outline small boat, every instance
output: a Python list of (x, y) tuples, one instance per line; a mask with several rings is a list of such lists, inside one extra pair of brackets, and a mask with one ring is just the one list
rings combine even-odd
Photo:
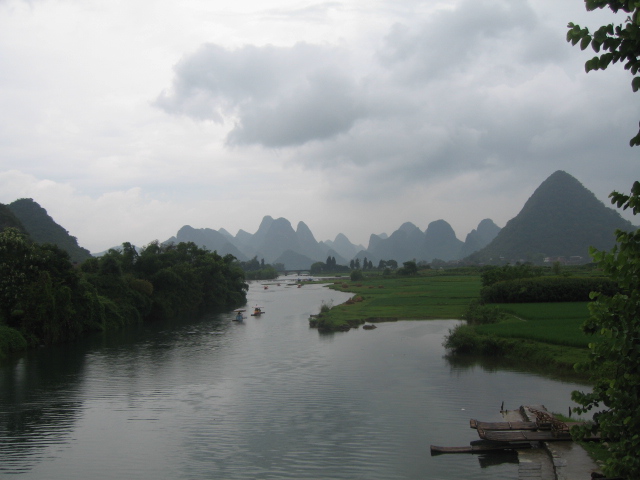
[(259, 316), (264, 313), (266, 312), (262, 311), (261, 307), (257, 306), (254, 308), (254, 312), (250, 315), (253, 316)]
[(243, 312), (247, 311), (243, 309), (237, 309), (233, 311), (237, 314), (236, 315), (233, 321), (240, 321), (240, 322), (244, 320), (244, 317)]

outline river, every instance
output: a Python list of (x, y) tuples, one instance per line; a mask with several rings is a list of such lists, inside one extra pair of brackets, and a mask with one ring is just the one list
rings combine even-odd
[(146, 324), (106, 335), (97, 335), (77, 343), (36, 350), (0, 369), (0, 478), (39, 479), (409, 479), (516, 479), (518, 468), (513, 455), (430, 455), (429, 444), (465, 446), (478, 435), (469, 428), (469, 419), (499, 420), (501, 403), (512, 409), (524, 404), (544, 404), (550, 411), (568, 412), (571, 391), (582, 386), (509, 370), (508, 366), (488, 368), (475, 364), (452, 364), (444, 357), (443, 337), (456, 321), (405, 321), (379, 324), (376, 330), (359, 329), (324, 335), (308, 327), (308, 315), (318, 313), (322, 303), (339, 304), (350, 295), (309, 283), (298, 289), (284, 278), (281, 285), (252, 283), (246, 308), (259, 304), (266, 314), (236, 323), (232, 312), (175, 322)]

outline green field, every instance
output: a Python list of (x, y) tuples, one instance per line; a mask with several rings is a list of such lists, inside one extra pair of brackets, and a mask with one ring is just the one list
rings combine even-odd
[(482, 325), (477, 327), (478, 332), (484, 334), (492, 334), (505, 338), (517, 338), (573, 347), (585, 348), (595, 339), (584, 334), (581, 330), (581, 326), (589, 316), (588, 302), (568, 302), (566, 303), (534, 303), (512, 304), (497, 304), (500, 308), (511, 314), (507, 320), (494, 324)]
[(451, 319), (462, 318), (470, 302), (478, 297), (480, 288), (480, 276), (462, 276), (433, 274), (414, 277), (386, 278), (382, 277), (369, 278), (356, 282), (336, 282), (331, 288), (353, 292), (355, 299), (360, 300), (352, 304), (343, 304), (334, 307), (324, 316), (328, 325), (338, 326), (346, 324), (355, 326), (370, 318), (383, 319)]

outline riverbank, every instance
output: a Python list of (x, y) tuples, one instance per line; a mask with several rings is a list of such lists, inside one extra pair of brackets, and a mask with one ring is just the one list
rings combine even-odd
[(411, 277), (387, 277), (383, 276), (367, 277), (359, 281), (341, 280), (334, 281), (330, 288), (340, 291), (350, 292), (354, 294), (351, 300), (343, 304), (324, 309), (317, 315), (317, 328), (326, 331), (339, 331), (357, 327), (367, 322), (376, 322), (404, 320), (455, 319), (462, 318), (470, 302), (478, 297), (480, 289), (480, 277), (475, 275), (440, 274), (433, 272)]
[[(471, 303), (478, 298), (481, 286), (480, 276), (445, 272), (427, 271), (412, 277), (367, 277), (357, 282), (342, 279), (334, 280), (330, 288), (355, 294), (349, 301), (337, 306), (323, 305), (319, 313), (310, 320), (310, 326), (326, 332), (344, 331), (370, 323), (401, 320), (463, 319)], [(465, 325), (460, 326), (455, 345), (447, 344), (448, 348), (461, 354), (478, 355), (506, 360), (529, 371), (586, 382), (589, 377), (588, 373), (577, 373), (574, 368), (575, 364), (585, 361), (588, 355), (587, 341), (567, 344), (564, 330), (555, 335), (552, 324), (540, 325), (540, 341), (533, 335), (528, 334), (526, 338), (500, 336), (490, 329), (484, 334), (481, 329)], [(579, 334), (579, 320), (573, 326)], [(531, 321), (531, 327), (536, 328), (536, 323)]]

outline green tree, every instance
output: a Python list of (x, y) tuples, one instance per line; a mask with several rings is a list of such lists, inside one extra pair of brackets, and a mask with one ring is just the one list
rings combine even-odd
[[(593, 417), (595, 422), (593, 426), (574, 429), (576, 436), (581, 437), (597, 429), (606, 440), (610, 455), (604, 467), (606, 475), (640, 479), (640, 458), (637, 454), (640, 449), (640, 412), (637, 407), (640, 402), (640, 230), (626, 232), (618, 230), (616, 234), (617, 244), (610, 252), (592, 250), (591, 254), (601, 267), (619, 286), (619, 292), (611, 296), (596, 293), (592, 294), (593, 301), (590, 305), (591, 317), (583, 326), (584, 331), (591, 334), (600, 334), (600, 341), (591, 343), (590, 361), (580, 367), (594, 371), (594, 387), (590, 393), (575, 391), (571, 397), (581, 406), (577, 409), (581, 414), (598, 408)], [(587, 11), (608, 8), (615, 13), (622, 12), (627, 14), (623, 24), (609, 24), (601, 26), (594, 33), (573, 23), (568, 24), (567, 41), (584, 49), (590, 46), (598, 54), (585, 63), (585, 71), (603, 70), (620, 61), (632, 75), (631, 87), (635, 93), (640, 89), (640, 0), (585, 0)], [(636, 214), (640, 208), (640, 182), (635, 182), (629, 195), (613, 192), (610, 196), (613, 203)], [(640, 145), (640, 131), (630, 141), (631, 147)]]
[(350, 273), (350, 277), (351, 281), (360, 281), (364, 279), (364, 275), (362, 271), (358, 269), (355, 270), (354, 270)]
[[(597, 430), (606, 441), (610, 454), (606, 464), (606, 474), (628, 478), (640, 478), (640, 413), (638, 409), (640, 402), (640, 230), (626, 232), (617, 230), (617, 245), (609, 252), (592, 250), (592, 255), (603, 270), (618, 284), (619, 292), (611, 296), (592, 292), (593, 302), (589, 304), (591, 317), (583, 327), (584, 333), (600, 335), (601, 341), (590, 343), (590, 356), (588, 362), (578, 368), (594, 370), (594, 387), (591, 393), (574, 391), (571, 398), (579, 404), (578, 412), (583, 413), (597, 409), (593, 416), (595, 423), (592, 427), (587, 426), (576, 430), (576, 434), (581, 437)], [(611, 195), (614, 203), (633, 210), (636, 215), (640, 207), (640, 182), (635, 182), (630, 197), (615, 192)]]
[(314, 275), (317, 275), (323, 272), (326, 267), (326, 264), (322, 262), (316, 262), (311, 265), (310, 269), (310, 273)]
[(398, 270), (398, 274), (403, 275), (410, 276), (415, 275), (418, 273), (418, 269), (417, 265), (415, 261), (405, 261), (407, 262), (403, 262), (403, 267)]
[(50, 344), (75, 338), (92, 325), (101, 322), (101, 314), (96, 304), (97, 299), (95, 289), (89, 284), (81, 279), (78, 272), (71, 263), (69, 253), (52, 244), (41, 245), (29, 241), (25, 235), (14, 229), (8, 229), (0, 233), (0, 324), (3, 320), (8, 326), (17, 330), (32, 344)]

